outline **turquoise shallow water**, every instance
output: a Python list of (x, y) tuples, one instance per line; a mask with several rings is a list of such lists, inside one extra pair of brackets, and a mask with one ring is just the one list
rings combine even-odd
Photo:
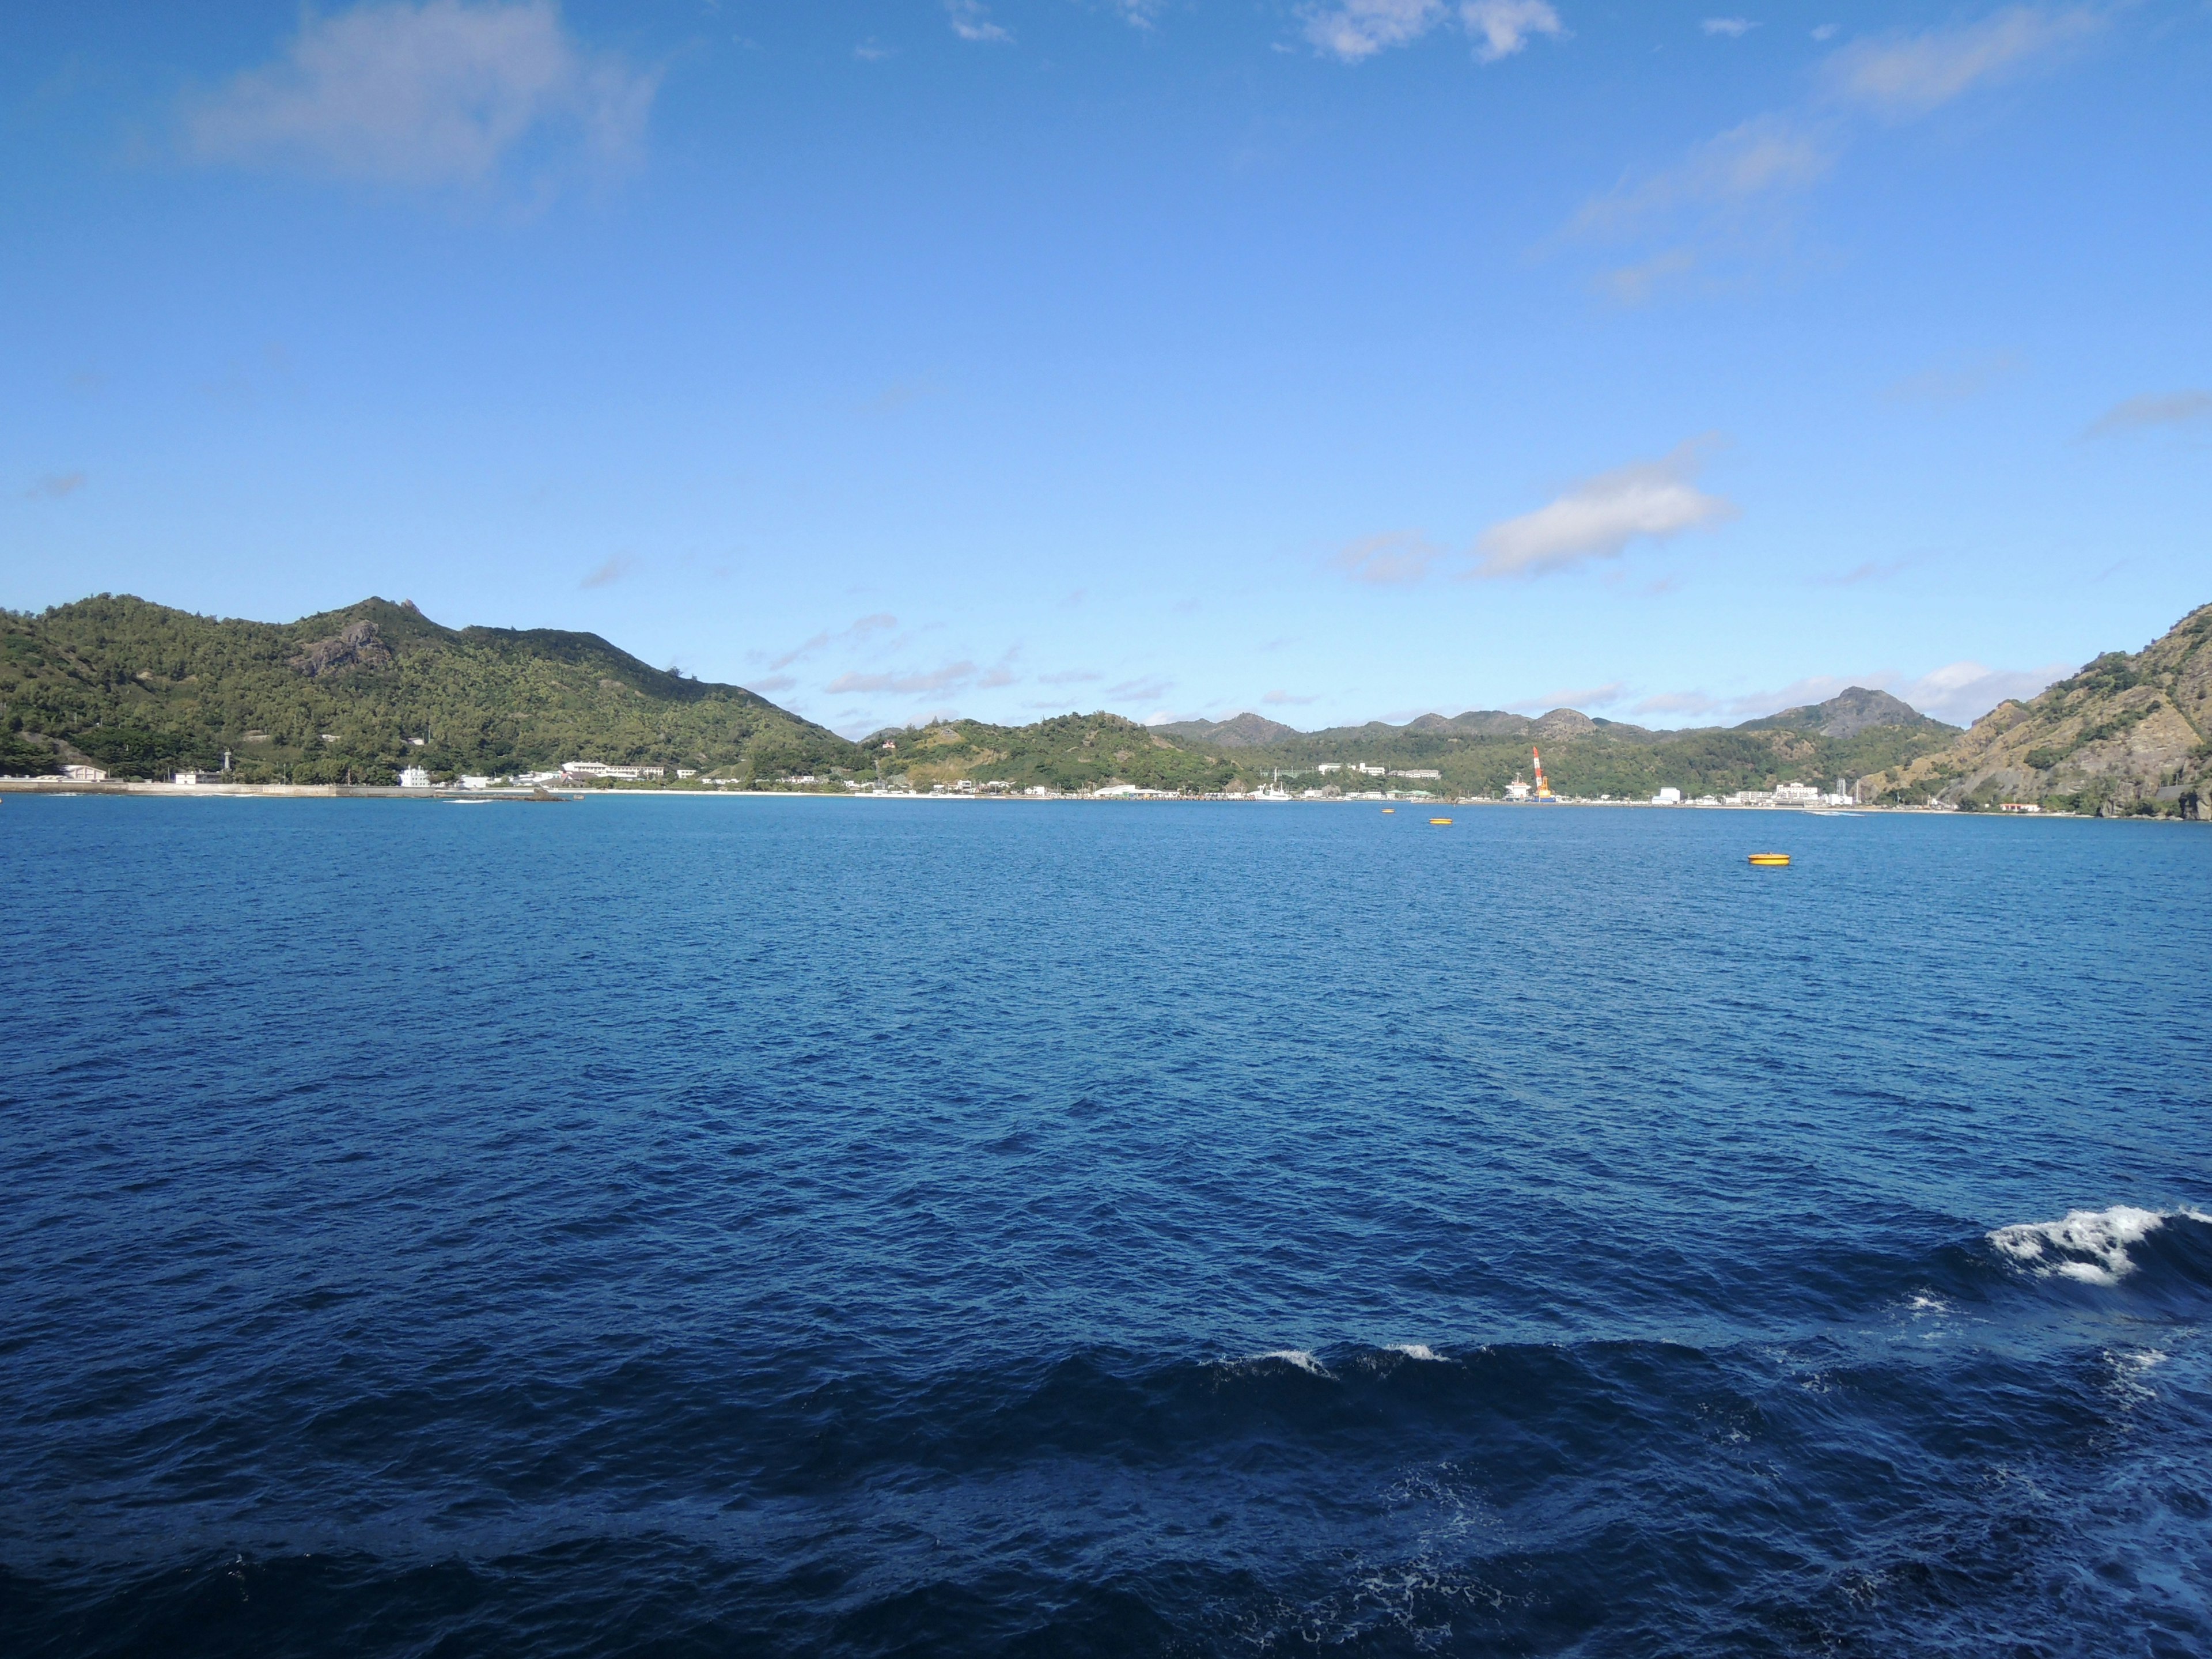
[(0, 1073), (0, 1620), (25, 1653), (2201, 1654), (2212, 1645), (2212, 836), (2192, 825), (1460, 808), (1450, 828), (1358, 807), (621, 799), (567, 806), (15, 798), (0, 810), (10, 1056)]

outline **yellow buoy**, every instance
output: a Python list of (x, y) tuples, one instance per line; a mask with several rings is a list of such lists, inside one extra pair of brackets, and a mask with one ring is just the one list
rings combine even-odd
[(1787, 866), (1790, 862), (1790, 856), (1785, 854), (1759, 853), (1748, 855), (1748, 861), (1752, 866), (1771, 867)]
[(1395, 813), (1395, 809), (1389, 808), (1381, 809), (1384, 815), (1390, 815)]
[(1449, 825), (1454, 822), (1450, 817), (1431, 817), (1429, 821), (1431, 825)]

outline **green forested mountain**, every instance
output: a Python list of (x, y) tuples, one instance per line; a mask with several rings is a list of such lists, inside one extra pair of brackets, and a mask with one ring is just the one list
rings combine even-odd
[(695, 768), (708, 775), (764, 782), (796, 775), (927, 787), (967, 780), (1074, 791), (1115, 781), (1195, 793), (1249, 787), (1278, 775), (1298, 787), (1380, 787), (1381, 780), (1316, 770), (1324, 764), (1440, 773), (1412, 784), (1439, 793), (1492, 795), (1529, 770), (1530, 746), (1540, 744), (1552, 784), (1563, 793), (1638, 798), (1669, 784), (1693, 795), (1904, 769), (1960, 734), (1882, 694), (1856, 688), (1828, 702), (1735, 727), (1660, 732), (1559, 709), (1537, 718), (1487, 710), (1304, 732), (1255, 715), (1148, 728), (1114, 714), (1072, 714), (1014, 728), (961, 720), (884, 731), (856, 745), (737, 686), (702, 683), (653, 669), (592, 634), (441, 627), (409, 605), (375, 599), (288, 624), (212, 619), (125, 597), (100, 596), (33, 616), (0, 614), (0, 771), (35, 774), (82, 758), (128, 779), (216, 765), (227, 749), (240, 781), (389, 783), (403, 764), (422, 764), (438, 775), (538, 769), (574, 759)]
[[(1251, 740), (1250, 727), (1227, 721), (1240, 740), (1223, 750), (1248, 780), (1277, 772), (1304, 787), (1325, 781), (1315, 769), (1324, 763), (1364, 763), (1392, 770), (1437, 770), (1440, 779), (1419, 785), (1440, 793), (1497, 795), (1515, 776), (1531, 777), (1531, 748), (1540, 748), (1548, 780), (1563, 794), (1637, 799), (1672, 785), (1693, 796), (1770, 787), (1778, 781), (1826, 781), (1859, 776), (1910, 760), (1956, 737), (1958, 729), (1929, 719), (1885, 695), (1856, 687), (1827, 703), (1793, 711), (1790, 725), (1775, 718), (1736, 727), (1660, 732), (1559, 709), (1534, 719), (1498, 711), (1472, 711), (1453, 717), (1427, 714), (1401, 726), (1378, 722)], [(1340, 775), (1328, 781), (1352, 786)]]
[(437, 774), (516, 771), (580, 758), (772, 775), (851, 763), (852, 744), (738, 687), (701, 683), (652, 668), (591, 634), (439, 626), (409, 605), (376, 599), (285, 625), (208, 618), (125, 596), (100, 596), (31, 616), (0, 615), (0, 772), (45, 772), (64, 760), (89, 759), (121, 778), (164, 777), (179, 767), (215, 767), (228, 749), (239, 781), (389, 783), (401, 764), (422, 764)]
[(1020, 727), (999, 726), (970, 720), (944, 721), (918, 729), (890, 728), (866, 739), (862, 748), (886, 781), (899, 778), (923, 788), (939, 782), (1003, 781), (1020, 789), (1037, 785), (1069, 792), (1122, 781), (1145, 787), (1203, 793), (1227, 789), (1237, 781), (1240, 769), (1232, 760), (1110, 713), (1059, 716)]
[(1887, 772), (1874, 783), (1882, 798), (1902, 801), (1940, 800), (1972, 808), (2018, 801), (2106, 816), (2159, 815), (2202, 816), (2204, 798), (2212, 792), (2212, 605), (2199, 608), (2140, 653), (2107, 652), (2027, 702), (2004, 702), (1953, 742)]

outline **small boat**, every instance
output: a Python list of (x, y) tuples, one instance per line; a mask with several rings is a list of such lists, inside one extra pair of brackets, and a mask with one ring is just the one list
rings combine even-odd
[(1748, 863), (1753, 866), (1771, 867), (1779, 867), (1790, 866), (1791, 857), (1787, 854), (1768, 853), (1755, 853), (1748, 855)]

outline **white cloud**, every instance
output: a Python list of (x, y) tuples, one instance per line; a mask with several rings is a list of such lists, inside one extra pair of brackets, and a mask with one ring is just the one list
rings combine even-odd
[(788, 675), (776, 674), (753, 682), (747, 689), (762, 695), (788, 690), (798, 684), (795, 678)]
[(1345, 0), (1332, 10), (1309, 12), (1304, 33), (1308, 40), (1320, 50), (1346, 63), (1355, 63), (1391, 46), (1404, 45), (1423, 35), (1445, 15), (1442, 0)]
[(415, 185), (481, 184), (494, 177), (508, 155), (535, 133), (559, 134), (601, 164), (629, 161), (638, 150), (658, 82), (658, 74), (634, 70), (613, 54), (587, 52), (569, 35), (552, 0), (399, 0), (368, 4), (327, 17), (305, 13), (299, 34), (276, 64), (240, 74), (222, 91), (187, 108), (185, 131), (190, 151), (202, 161), (292, 167), (345, 177)]
[(867, 62), (879, 62), (885, 61), (896, 55), (896, 48), (885, 46), (872, 35), (856, 45), (853, 50), (853, 55), (858, 59)]
[(1753, 200), (1803, 189), (1820, 179), (1833, 163), (1832, 147), (1825, 136), (1784, 116), (1767, 115), (1752, 118), (1698, 145), (1680, 164), (1631, 185), (1624, 185), (1583, 207), (1575, 227), (1584, 233), (1623, 229), (1684, 208), (1732, 208)]
[(1634, 706), (1636, 714), (1715, 714), (1735, 720), (1759, 718), (1787, 709), (1824, 702), (1850, 687), (1863, 687), (1887, 691), (1921, 712), (1959, 726), (1968, 726), (2008, 698), (2025, 701), (2075, 671), (2069, 664), (2052, 664), (2030, 670), (1993, 669), (1976, 661), (1960, 660), (1916, 677), (1885, 670), (1848, 676), (1810, 676), (1770, 691), (1718, 698), (1696, 690), (1666, 693), (1644, 698)]
[(1271, 690), (1263, 694), (1261, 701), (1264, 704), (1280, 706), (1299, 706), (1310, 704), (1319, 700), (1317, 695), (1294, 695), (1284, 690)]
[(930, 695), (967, 686), (976, 679), (979, 669), (972, 661), (961, 660), (924, 672), (846, 673), (828, 684), (824, 689), (830, 696), (890, 691), (904, 695)]
[(1898, 33), (1857, 41), (1836, 51), (1825, 67), (1831, 95), (1895, 117), (1924, 114), (1980, 85), (2012, 76), (2061, 54), (2104, 27), (2103, 15), (2086, 7), (2055, 9), (2014, 5), (1970, 24), (1912, 33)]
[(1583, 481), (1543, 507), (1493, 526), (1479, 538), (1483, 560), (1470, 574), (1487, 578), (1533, 575), (1620, 556), (1632, 541), (1643, 538), (1664, 538), (1690, 529), (1712, 526), (1736, 516), (1740, 509), (1726, 500), (1698, 490), (1691, 481), (1701, 459), (1699, 445), (1686, 443), (1662, 459), (1629, 465)]
[[(1304, 13), (1305, 38), (1320, 51), (1346, 63), (1356, 63), (1389, 48), (1411, 43), (1446, 21), (1455, 9), (1442, 0), (1340, 0), (1330, 8), (1310, 8)], [(1521, 52), (1534, 35), (1560, 36), (1565, 31), (1557, 10), (1546, 0), (1465, 0), (1455, 9), (1462, 26), (1476, 42), (1476, 56), (1480, 62), (1492, 63)]]
[(1468, 0), (1460, 7), (1462, 21), (1470, 35), (1479, 37), (1476, 54), (1480, 61), (1491, 64), (1522, 50), (1532, 35), (1540, 34), (1557, 39), (1565, 31), (1555, 9), (1544, 0)]
[(2075, 671), (2072, 664), (2053, 664), (2030, 670), (1992, 669), (1976, 662), (1960, 660), (1916, 678), (1882, 686), (1923, 713), (1955, 725), (1967, 726), (2008, 699), (2026, 701)]
[(1433, 562), (1445, 550), (1415, 532), (1393, 532), (1366, 537), (1351, 544), (1336, 554), (1333, 562), (1356, 580), (1377, 585), (1415, 584), (1425, 578)]
[(1710, 17), (1702, 21), (1702, 32), (1710, 36), (1741, 38), (1758, 26), (1754, 21), (1738, 16), (1726, 17)]
[(1175, 683), (1171, 680), (1159, 676), (1151, 676), (1126, 681), (1107, 688), (1106, 696), (1141, 702), (1156, 702)]
[(944, 0), (948, 20), (954, 33), (963, 40), (985, 43), (1011, 43), (1013, 38), (1011, 33), (990, 19), (987, 7), (979, 0)]
[(1632, 712), (1637, 714), (1695, 714), (1708, 713), (1721, 706), (1719, 701), (1700, 692), (1674, 692), (1659, 694), (1645, 697), (1634, 705)]
[[(1569, 228), (1573, 234), (1612, 235), (1658, 243), (1638, 260), (1599, 277), (1599, 285), (1626, 303), (1640, 303), (1665, 279), (1771, 255), (1787, 245), (1786, 205), (1830, 172), (1854, 135), (1848, 110), (1901, 119), (1925, 113), (1973, 88), (2057, 58), (2105, 26), (2101, 13), (2086, 7), (2014, 6), (1959, 27), (1885, 34), (1850, 43), (1826, 55), (1820, 76), (1820, 95), (1805, 108), (1760, 115), (1703, 143), (1672, 167), (1620, 186), (1584, 205)], [(1710, 32), (1732, 33), (1748, 19), (1716, 16), (1703, 25)], [(1825, 24), (1813, 31), (1815, 41), (1832, 38), (1836, 27)]]
[(2102, 436), (2162, 426), (2179, 426), (2212, 417), (2212, 392), (2191, 389), (2168, 393), (2147, 395), (2127, 399), (2113, 406), (2087, 428), (2084, 436)]
[(771, 671), (781, 671), (834, 641), (857, 641), (872, 634), (897, 628), (897, 617), (888, 613), (876, 613), (860, 617), (842, 631), (823, 630), (787, 651), (766, 660)]
[(1893, 401), (1948, 405), (1970, 401), (2020, 368), (2019, 360), (2010, 353), (2001, 353), (1992, 357), (1949, 368), (1934, 368), (1907, 377), (1886, 388), (1885, 396)]
[(1620, 702), (1626, 693), (1626, 682), (1616, 680), (1599, 686), (1560, 689), (1541, 697), (1524, 700), (1508, 705), (1510, 709), (1522, 712), (1541, 713), (1561, 708), (1581, 709), (1594, 707), (1607, 707)]
[(1042, 684), (1057, 685), (1095, 683), (1103, 678), (1103, 674), (1091, 671), (1064, 671), (1037, 676), (1038, 682)]

